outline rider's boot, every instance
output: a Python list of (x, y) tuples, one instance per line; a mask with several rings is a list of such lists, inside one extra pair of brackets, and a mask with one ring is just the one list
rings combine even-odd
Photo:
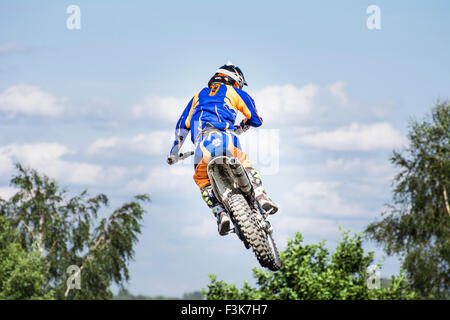
[(230, 227), (230, 219), (226, 210), (223, 206), (218, 200), (215, 196), (211, 185), (208, 185), (201, 190), (202, 197), (205, 202), (212, 211), (217, 220), (219, 234), (223, 236), (229, 233)]
[(274, 214), (278, 211), (278, 207), (271, 199), (266, 193), (262, 184), (261, 178), (258, 171), (251, 167), (247, 167), (246, 169), (249, 178), (254, 190), (256, 199), (261, 207), (269, 214)]

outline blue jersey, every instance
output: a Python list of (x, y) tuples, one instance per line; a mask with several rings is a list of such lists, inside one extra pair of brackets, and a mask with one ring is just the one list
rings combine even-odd
[(220, 130), (235, 129), (235, 122), (238, 111), (242, 113), (245, 117), (243, 124), (258, 127), (262, 124), (262, 119), (258, 113), (253, 100), (246, 92), (228, 85), (216, 83), (211, 88), (207, 87), (203, 89), (194, 96), (187, 105), (177, 123), (175, 133), (175, 141), (170, 153), (176, 155), (180, 149), (188, 133), (191, 132), (191, 141), (194, 143), (197, 137), (208, 124)]

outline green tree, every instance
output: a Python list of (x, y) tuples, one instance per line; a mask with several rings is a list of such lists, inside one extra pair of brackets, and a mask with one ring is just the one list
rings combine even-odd
[(389, 255), (399, 255), (408, 280), (412, 288), (418, 292), (421, 298), (428, 299), (450, 299), (449, 284), (450, 234), (450, 207), (449, 203), (450, 181), (450, 103), (446, 101), (441, 103), (437, 103), (432, 109), (431, 115), (421, 122), (411, 120), (408, 138), (409, 144), (403, 153), (394, 151), (390, 161), (402, 170), (394, 177), (393, 203), (387, 205), (387, 209), (383, 212), (381, 221), (370, 224), (366, 229), (366, 235), (384, 247)]
[(403, 275), (391, 278), (391, 282), (384, 288), (368, 288), (367, 283), (370, 275), (368, 269), (373, 260), (373, 253), (364, 254), (360, 233), (351, 238), (345, 231), (333, 255), (324, 247), (324, 241), (314, 245), (302, 245), (303, 239), (300, 233), (296, 234), (294, 240), (289, 239), (285, 250), (279, 253), (282, 261), (282, 268), (276, 272), (265, 272), (259, 268), (252, 269), (258, 288), (251, 287), (248, 282), (244, 282), (243, 288), (239, 289), (234, 286), (218, 280), (215, 275), (210, 275), (210, 283), (204, 293), (207, 299), (262, 299), (266, 300), (277, 299), (289, 300), (332, 299), (406, 299), (414, 297), (414, 293), (407, 290)]
[(183, 293), (182, 300), (204, 300), (204, 297), (202, 291), (195, 291), (191, 292)]
[[(109, 288), (113, 282), (122, 285), (124, 281), (130, 279), (127, 264), (133, 257), (134, 251), (133, 247), (141, 230), (140, 222), (145, 211), (140, 204), (144, 201), (150, 201), (148, 195), (137, 195), (133, 201), (124, 204), (106, 216), (108, 198), (103, 193), (90, 198), (86, 190), (73, 197), (69, 197), (66, 189), (61, 190), (54, 180), (31, 169), (16, 164), (18, 173), (12, 177), (11, 183), (18, 191), (8, 200), (0, 199), (0, 216), (8, 219), (10, 226), (14, 231), (14, 245), (17, 250), (23, 250), (29, 254), (37, 251), (43, 259), (45, 281), (42, 288), (43, 296), (53, 292), (56, 299), (110, 299), (113, 295)], [(81, 290), (70, 290), (67, 285), (67, 268), (72, 265), (78, 266), (81, 279)], [(100, 211), (105, 218), (99, 219)], [(11, 297), (17, 294), (12, 292)]]
[(133, 295), (125, 288), (121, 288), (118, 293), (118, 294), (113, 297), (114, 300), (148, 300), (152, 298), (142, 295), (136, 295), (138, 296)]
[(118, 294), (113, 297), (114, 300), (204, 300), (203, 295), (201, 291), (196, 291), (185, 293), (183, 295), (181, 299), (179, 297), (161, 296), (163, 295), (156, 296), (134, 295), (129, 292), (128, 289), (122, 288), (121, 288), (118, 293)]
[(16, 237), (16, 231), (11, 226), (11, 221), (6, 217), (0, 216), (0, 299), (12, 299), (16, 300), (35, 299), (51, 299), (53, 292), (44, 292), (45, 276), (45, 267), (43, 263), (44, 258), (39, 251), (35, 249), (30, 252), (25, 251), (20, 244), (13, 241)]

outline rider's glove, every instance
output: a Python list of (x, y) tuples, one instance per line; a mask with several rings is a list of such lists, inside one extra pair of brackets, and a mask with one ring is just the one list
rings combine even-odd
[(241, 121), (240, 125), (239, 125), (242, 130), (242, 132), (244, 132), (248, 130), (249, 128), (250, 130), (250, 125), (246, 125), (244, 121), (245, 120)]
[(235, 134), (239, 135), (243, 133), (243, 131), (242, 127), (238, 125), (238, 127), (237, 125), (234, 131)]
[(169, 155), (167, 158), (167, 162), (170, 166), (171, 165), (177, 162), (178, 160), (176, 156), (174, 155)]
[(239, 135), (248, 130), (250, 127), (249, 125), (245, 125), (243, 120), (240, 124), (241, 125), (236, 126), (236, 129), (234, 131), (235, 134)]

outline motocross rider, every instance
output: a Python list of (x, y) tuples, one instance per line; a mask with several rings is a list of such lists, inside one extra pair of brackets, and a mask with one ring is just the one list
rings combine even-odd
[[(215, 196), (207, 174), (207, 165), (212, 158), (223, 155), (234, 156), (241, 162), (247, 173), (254, 190), (256, 199), (260, 205), (266, 212), (273, 214), (278, 211), (278, 207), (268, 196), (263, 188), (260, 175), (252, 166), (245, 153), (241, 148), (239, 141), (233, 131), (242, 132), (248, 130), (250, 126), (257, 127), (262, 126), (262, 118), (258, 113), (253, 100), (248, 93), (242, 90), (243, 86), (247, 84), (241, 69), (230, 62), (218, 69), (208, 82), (208, 86), (199, 91), (189, 102), (176, 124), (175, 139), (167, 160), (169, 164), (175, 163), (179, 158), (179, 152), (189, 132), (191, 133), (191, 141), (195, 144), (194, 180), (201, 192), (202, 197), (217, 219), (219, 235), (226, 235), (230, 228), (230, 218), (227, 211)], [(234, 126), (238, 110), (246, 117), (238, 126)]]

